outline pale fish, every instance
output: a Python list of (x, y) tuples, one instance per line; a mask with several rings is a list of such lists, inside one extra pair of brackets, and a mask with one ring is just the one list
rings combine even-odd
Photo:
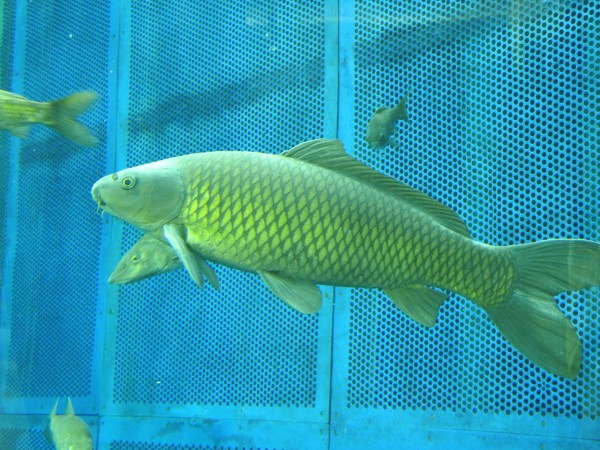
[[(375, 171), (345, 154), (341, 141), (320, 139), (303, 143), (280, 155), (235, 151), (189, 154), (119, 171), (96, 182), (91, 190), (94, 201), (107, 212), (147, 232), (163, 233), (197, 284), (207, 275), (205, 259), (258, 274), (275, 295), (300, 312), (313, 314), (321, 308), (322, 294), (317, 284), (382, 289), (402, 311), (424, 326), (433, 326), (446, 294), (432, 288), (439, 288), (460, 294), (483, 308), (512, 345), (540, 367), (564, 377), (575, 378), (580, 369), (581, 345), (574, 328), (558, 308), (554, 296), (562, 292), (600, 285), (600, 244), (585, 240), (550, 240), (529, 244), (497, 247), (473, 241), (465, 225), (453, 211), (422, 193)], [(204, 266), (197, 264), (198, 254)]]
[(38, 102), (29, 100), (22, 96), (9, 92), (0, 90), (0, 128), (8, 131), (20, 138), (27, 138), (30, 126), (34, 124), (43, 124), (52, 128), (68, 139), (80, 145), (89, 147), (97, 145), (98, 139), (82, 124), (75, 119), (91, 106), (97, 100), (97, 93), (90, 91), (85, 91), (76, 93), (61, 99), (49, 102)]
[[(122, 257), (109, 279), (109, 283), (116, 284), (124, 284), (139, 281), (157, 275), (181, 269), (183, 266), (176, 252), (167, 242), (152, 235), (146, 234), (140, 238), (138, 242)], [(219, 289), (218, 279), (210, 267), (206, 266), (209, 279), (213, 287)]]
[(49, 429), (50, 437), (56, 449), (57, 450), (91, 450), (93, 449), (91, 432), (87, 424), (80, 418), (75, 415), (75, 413), (70, 397), (63, 415), (56, 415), (58, 400), (56, 402), (50, 414), (50, 422)]

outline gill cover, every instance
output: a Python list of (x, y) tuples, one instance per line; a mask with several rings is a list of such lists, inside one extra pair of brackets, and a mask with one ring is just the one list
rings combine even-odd
[(126, 169), (104, 177), (97, 181), (92, 188), (92, 196), (99, 206), (108, 213), (144, 230), (154, 230), (160, 227), (177, 216), (181, 210), (185, 196), (185, 187), (179, 171), (176, 167), (166, 164), (166, 160)]

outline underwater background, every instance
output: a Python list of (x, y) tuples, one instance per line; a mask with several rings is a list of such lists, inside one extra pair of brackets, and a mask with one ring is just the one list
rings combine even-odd
[[(327, 296), (318, 315), (301, 315), (274, 297), (257, 276), (215, 265), (222, 289), (198, 289), (184, 270), (129, 285), (113, 286), (106, 281), (118, 261), (142, 233), (109, 215), (98, 215), (89, 190), (97, 179), (118, 169), (188, 153), (232, 149), (278, 153), (306, 140), (322, 137), (343, 139), (348, 152), (372, 167), (431, 195), (457, 212), (477, 240), (498, 246), (555, 238), (582, 238), (599, 241), (600, 187), (600, 2), (579, 0), (357, 1), (114, 0), (110, 2), (7, 0), (0, 7), (0, 87), (42, 102), (88, 88), (99, 92), (99, 102), (81, 119), (102, 142), (97, 149), (85, 149), (38, 125), (25, 141), (0, 133), (0, 252), (2, 291), (0, 310), (0, 449), (52, 449), (43, 433), (56, 398), (72, 397), (76, 413), (90, 425), (96, 449), (268, 449), (465, 448), (596, 449), (600, 447), (600, 291), (596, 288), (558, 296), (559, 307), (571, 319), (583, 344), (582, 370), (574, 382), (548, 374), (511, 348), (479, 307), (455, 295), (442, 306), (438, 323), (430, 330), (412, 321), (376, 290), (322, 287)], [(398, 123), (397, 145), (375, 151), (363, 139), (375, 108), (395, 106), (408, 91), (409, 122)]]

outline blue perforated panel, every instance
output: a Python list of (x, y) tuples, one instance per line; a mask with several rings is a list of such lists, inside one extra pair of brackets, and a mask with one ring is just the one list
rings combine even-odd
[[(0, 415), (0, 448), (8, 450), (51, 450), (55, 448), (46, 435), (46, 430), (49, 423), (48, 416), (45, 414), (41, 415), (37, 414), (25, 415), (9, 414), (11, 415)], [(96, 439), (98, 432), (98, 424), (96, 419), (84, 417), (90, 428), (94, 444), (94, 448), (101, 448), (96, 445)]]
[[(115, 450), (191, 450), (252, 449), (273, 450), (297, 448), (304, 448), (308, 449), (325, 448), (328, 437), (328, 430), (326, 426), (315, 424), (290, 421), (285, 422), (257, 421), (212, 420), (147, 417), (142, 418), (128, 417), (112, 417), (105, 420), (102, 425), (104, 432), (98, 444), (99, 448)], [(130, 433), (135, 429), (135, 434)]]
[[(216, 266), (222, 290), (198, 289), (183, 270), (122, 287), (108, 286), (106, 280), (122, 254), (136, 242), (140, 232), (109, 217), (98, 218), (88, 190), (99, 177), (118, 169), (191, 152), (230, 149), (278, 153), (310, 138), (339, 136), (358, 159), (433, 196), (459, 213), (477, 239), (497, 246), (565, 236), (599, 240), (598, 147), (599, 41), (597, 2), (557, 0), (349, 1), (113, 1), (109, 3), (70, 2), (3, 2), (1, 89), (15, 88), (35, 100), (50, 100), (84, 88), (99, 91), (101, 101), (82, 119), (103, 142), (98, 150), (83, 149), (39, 125), (25, 141), (0, 137), (12, 159), (0, 164), (0, 193), (2, 296), (0, 315), (0, 412), (37, 414), (34, 422), (0, 422), (0, 448), (45, 448), (40, 434), (55, 397), (76, 396), (75, 408), (99, 423), (98, 447), (114, 449), (327, 448), (595, 448), (598, 444), (600, 334), (598, 289), (558, 296), (559, 306), (573, 322), (584, 345), (582, 372), (574, 382), (551, 376), (529, 362), (509, 346), (479, 308), (455, 295), (442, 307), (437, 325), (427, 330), (408, 319), (377, 291), (325, 287), (326, 298), (320, 315), (302, 316), (275, 299), (256, 276)], [(373, 151), (364, 140), (368, 121), (377, 107), (395, 105), (409, 91), (409, 122), (400, 122), (395, 146)]]
[[(459, 213), (477, 240), (498, 246), (559, 237), (598, 239), (599, 196), (598, 187), (598, 53), (597, 4), (593, 2), (414, 2), (362, 2), (347, 6), (354, 19), (345, 30), (352, 37), (353, 83), (346, 82), (339, 98), (354, 100), (341, 109), (340, 124), (347, 120), (354, 124), (341, 131), (343, 139), (354, 142), (355, 155), (370, 165), (430, 194)], [(583, 369), (575, 382), (549, 375), (513, 350), (479, 308), (455, 295), (443, 305), (437, 325), (427, 330), (407, 318), (382, 294), (357, 289), (349, 293), (347, 347), (337, 340), (335, 362), (349, 374), (343, 394), (334, 392), (334, 414), (341, 415), (340, 428), (390, 409), (383, 417), (408, 425), (467, 429), (479, 422), (487, 430), (497, 429), (495, 422), (516, 430), (521, 416), (541, 418), (530, 427), (533, 434), (547, 434), (538, 425), (547, 416), (563, 418), (565, 425), (556, 435), (597, 438), (600, 404), (598, 371), (600, 331), (597, 326), (599, 293), (597, 289), (558, 296), (559, 306), (571, 320), (583, 342)], [(392, 107), (409, 91), (409, 122), (400, 122), (394, 136), (399, 145), (376, 151), (368, 147), (364, 139), (368, 122), (377, 106)], [(420, 411), (431, 412), (432, 419), (442, 410), (445, 422), (433, 420), (428, 425), (421, 420)], [(407, 445), (422, 446), (433, 440), (424, 435)], [(388, 442), (393, 436), (377, 438), (377, 427), (372, 431), (375, 442)], [(444, 438), (446, 442), (460, 442), (459, 432)], [(350, 445), (354, 438), (337, 440), (339, 445)]]
[[(245, 2), (161, 3), (133, 2), (130, 14), (131, 52), (126, 56), (132, 68), (128, 79), (126, 157), (118, 156), (118, 164), (132, 166), (163, 158), (202, 150), (236, 149), (280, 152), (307, 138), (325, 134), (325, 23), (323, 2)], [(115, 306), (113, 403), (118, 404), (177, 405), (181, 414), (198, 414), (181, 410), (181, 406), (245, 407), (250, 415), (271, 415), (274, 408), (289, 417), (291, 410), (304, 410), (321, 422), (327, 403), (326, 393), (319, 388), (328, 378), (327, 357), (329, 344), (330, 310), (318, 316), (303, 316), (273, 297), (256, 276), (216, 266), (222, 290), (218, 292), (209, 286), (200, 292), (184, 270), (120, 288)], [(120, 254), (135, 244), (140, 234), (125, 226)], [(165, 14), (174, 26), (164, 27)]]
[[(88, 197), (90, 186), (104, 171), (105, 151), (103, 143), (96, 149), (87, 149), (70, 142), (47, 127), (39, 125), (32, 128), (28, 140), (13, 140), (10, 149), (9, 191), (7, 201), (10, 214), (5, 223), (10, 237), (4, 262), (2, 318), (3, 333), (2, 354), (6, 364), (0, 366), (2, 375), (1, 410), (13, 412), (49, 411), (53, 401), (59, 396), (88, 397), (98, 386), (92, 386), (96, 332), (97, 292), (97, 271), (101, 226)], [(100, 99), (81, 120), (104, 142), (106, 110), (106, 71), (108, 40), (108, 5), (87, 5), (83, 8), (73, 4), (50, 2), (29, 2), (13, 10), (14, 23), (7, 21), (5, 25), (14, 25), (15, 48), (11, 56), (14, 66), (12, 83), (2, 87), (38, 101), (53, 100), (80, 90), (91, 89), (99, 93)]]
[[(12, 56), (14, 21), (14, 2), (10, 1), (4, 1), (0, 7), (0, 68), (0, 86), (9, 86), (12, 67)], [(0, 202), (0, 274), (4, 267), (6, 242), (6, 203), (8, 190), (9, 168), (9, 157), (4, 157), (0, 159)], [(0, 135), (0, 147), (5, 155), (8, 155), (9, 143), (9, 137), (5, 132)]]
[(297, 314), (272, 297), (254, 275), (243, 274), (216, 267), (222, 290), (218, 292), (211, 287), (199, 290), (184, 270), (120, 288), (116, 332), (114, 403), (126, 403), (234, 406), (252, 407), (256, 406), (298, 408), (315, 408), (317, 400), (318, 338), (319, 317)]

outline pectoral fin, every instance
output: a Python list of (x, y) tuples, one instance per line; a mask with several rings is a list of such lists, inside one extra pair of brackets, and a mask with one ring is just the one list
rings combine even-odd
[(175, 225), (169, 224), (163, 226), (164, 235), (186, 269), (196, 284), (202, 289), (204, 285), (204, 277), (206, 277), (211, 285), (218, 290), (220, 289), (218, 279), (214, 271), (201, 256), (192, 252), (187, 245), (184, 238)]
[(399, 288), (387, 289), (382, 290), (393, 301), (396, 306), (415, 321), (427, 327), (431, 327), (435, 324), (440, 307), (446, 298), (445, 294), (423, 286), (414, 285), (416, 286), (403, 286)]
[(218, 279), (214, 269), (207, 264), (204, 258), (199, 255), (194, 254), (195, 261), (202, 275), (207, 279), (211, 286), (217, 290), (220, 290), (220, 287)]
[(322, 304), (322, 294), (320, 290), (314, 283), (301, 280), (296, 280), (265, 271), (257, 271), (269, 289), (279, 298), (298, 311), (304, 313), (309, 314), (318, 312)]
[(201, 270), (195, 257), (187, 246), (184, 238), (174, 225), (169, 224), (163, 226), (164, 235), (174, 250), (196, 284), (202, 289), (204, 284), (204, 282)]

